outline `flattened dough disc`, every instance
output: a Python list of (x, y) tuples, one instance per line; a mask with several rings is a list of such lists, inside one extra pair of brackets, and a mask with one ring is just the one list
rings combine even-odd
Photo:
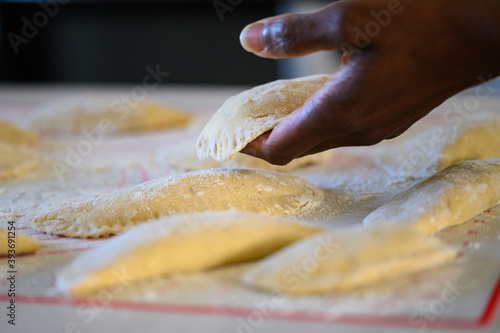
[(323, 198), (323, 191), (305, 180), (295, 176), (272, 172), (249, 169), (212, 169), (170, 177), (162, 177), (124, 190), (102, 195), (94, 199), (64, 207), (36, 217), (33, 222), (34, 228), (43, 232), (81, 238), (96, 237), (119, 233), (132, 225), (163, 216), (195, 212), (232, 210), (258, 212), (270, 215), (285, 215), (294, 214), (315, 207)]
[(303, 105), (305, 101), (327, 81), (329, 75), (315, 75), (297, 79), (274, 81), (243, 92), (228, 99), (219, 109), (201, 132), (197, 142), (197, 152), (199, 159), (212, 158), (218, 161), (225, 161), (232, 158), (250, 142), (260, 135), (272, 129), (285, 117), (293, 111)]
[[(140, 225), (127, 232), (108, 241), (102, 246), (84, 254), (64, 268), (58, 276), (57, 283), (61, 290), (75, 294), (85, 294), (103, 287), (111, 287), (122, 281), (129, 282), (169, 274), (199, 271), (219, 266), (260, 258), (288, 244), (315, 233), (322, 232), (322, 229), (302, 224), (298, 222), (252, 213), (216, 212), (167, 217)], [(121, 275), (123, 279), (117, 279), (117, 274)]]

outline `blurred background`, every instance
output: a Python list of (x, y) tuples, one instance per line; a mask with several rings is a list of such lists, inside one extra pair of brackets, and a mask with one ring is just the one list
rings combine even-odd
[(340, 55), (336, 52), (322, 52), (301, 58), (282, 60), (262, 59), (243, 50), (239, 42), (239, 35), (244, 26), (259, 19), (287, 12), (306, 12), (321, 8), (332, 1), (212, 0), (135, 0), (47, 0), (0, 0), (0, 28), (2, 37), (0, 47), (0, 83), (14, 84), (23, 83), (52, 83), (56, 84), (77, 83), (134, 83), (141, 82), (148, 66), (154, 68), (158, 65), (162, 71), (171, 73), (163, 84), (184, 84), (255, 85), (281, 78), (288, 78), (318, 73), (331, 72), (338, 66)]

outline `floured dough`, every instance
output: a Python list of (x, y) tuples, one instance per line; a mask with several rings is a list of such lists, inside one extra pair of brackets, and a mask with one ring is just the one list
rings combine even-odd
[(414, 179), (425, 178), (446, 167), (460, 161), (500, 157), (500, 116), (496, 113), (483, 111), (460, 123), (458, 127), (454, 124), (449, 124), (438, 127), (434, 126), (423, 132), (416, 134), (408, 133), (388, 143), (388, 153), (377, 163), (394, 178)]
[(304, 239), (283, 249), (258, 263), (242, 276), (243, 284), (272, 291), (281, 291), (294, 294), (302, 294), (323, 293), (349, 290), (353, 288), (365, 286), (417, 272), (442, 264), (451, 260), (455, 257), (456, 251), (436, 239), (420, 233), (408, 226), (373, 226), (322, 234)]
[(484, 210), (497, 204), (500, 200), (500, 159), (489, 159), (491, 160), (468, 161), (460, 162), (446, 168), (397, 195), (367, 216), (364, 220), (364, 225), (379, 224), (410, 224), (423, 233), (432, 233), (447, 227), (462, 223), (479, 214)]
[(93, 97), (87, 97), (79, 100), (72, 99), (58, 102), (53, 102), (42, 106), (35, 110), (36, 117), (33, 121), (33, 128), (42, 132), (78, 132), (98, 128), (104, 133), (113, 133), (155, 130), (183, 126), (190, 122), (191, 116), (183, 111), (164, 105), (148, 102), (139, 102), (136, 107), (133, 103), (130, 107), (116, 99)]
[(460, 130), (455, 136), (442, 150), (438, 163), (437, 170), (439, 170), (460, 161), (493, 158), (500, 157), (500, 115), (486, 114), (480, 118), (476, 118), (464, 124)]
[(188, 170), (199, 170), (215, 168), (250, 168), (273, 171), (286, 172), (290, 172), (306, 166), (322, 164), (326, 162), (332, 155), (332, 151), (327, 151), (295, 159), (286, 165), (282, 166), (277, 165), (273, 165), (263, 160), (239, 153), (233, 159), (222, 162), (218, 162), (212, 159), (199, 159), (196, 154), (194, 141), (190, 140), (186, 140), (184, 144), (177, 143), (176, 146), (166, 147), (158, 153), (158, 159), (160, 163), (165, 163), (173, 167)]
[[(10, 237), (16, 241), (10, 244), (15, 244), (15, 254), (22, 254), (35, 252), (39, 247), (38, 241), (28, 236), (22, 234), (16, 231), (15, 232), (15, 236)], [(9, 231), (6, 229), (0, 227), (0, 255), (7, 255), (12, 248), (9, 247)]]
[(8, 144), (17, 145), (15, 144), (24, 145), (31, 145), (37, 142), (37, 138), (35, 134), (22, 130), (5, 121), (0, 120), (0, 142)]
[(327, 81), (329, 75), (315, 75), (297, 79), (274, 81), (243, 92), (228, 99), (219, 109), (201, 132), (197, 142), (197, 152), (199, 159), (212, 158), (218, 161), (225, 161), (232, 158), (250, 142), (260, 135), (272, 129), (285, 117), (293, 111), (303, 105), (305, 101)]
[(31, 149), (21, 145), (11, 145), (0, 142), (0, 180), (8, 179), (24, 175), (35, 168), (39, 162), (39, 156), (37, 152)]
[[(102, 246), (80, 256), (61, 271), (58, 277), (57, 284), (61, 290), (75, 294), (85, 294), (100, 288), (115, 286), (124, 280), (128, 282), (170, 274), (205, 270), (214, 267), (260, 258), (304, 237), (323, 231), (323, 229), (305, 225), (294, 221), (252, 213), (217, 212), (219, 213), (203, 213), (163, 218), (159, 220), (146, 223), (108, 241)], [(121, 275), (122, 279), (117, 280), (117, 274)]]
[(132, 225), (152, 219), (175, 214), (195, 212), (233, 210), (259, 212), (271, 215), (287, 215), (297, 213), (315, 207), (323, 197), (323, 191), (305, 180), (295, 176), (249, 169), (212, 169), (170, 177), (162, 177), (130, 188), (99, 196), (94, 199), (64, 207), (36, 217), (33, 222), (35, 229), (43, 232), (73, 237), (96, 237), (119, 233)]

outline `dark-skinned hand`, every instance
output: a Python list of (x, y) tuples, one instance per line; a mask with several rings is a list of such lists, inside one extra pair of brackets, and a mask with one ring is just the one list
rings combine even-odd
[(283, 165), (298, 157), (337, 147), (369, 145), (398, 136), (448, 98), (468, 87), (481, 83), (480, 78), (489, 79), (500, 75), (500, 0), (344, 0), (332, 4), (316, 12), (304, 14), (287, 14), (261, 20), (246, 27), (240, 37), (243, 47), (259, 56), (269, 58), (286, 58), (300, 56), (322, 50), (342, 49), (341, 65), (330, 77), (326, 84), (308, 99), (303, 106), (293, 112), (271, 131), (262, 135), (249, 144), (242, 152), (264, 159), (271, 163)]

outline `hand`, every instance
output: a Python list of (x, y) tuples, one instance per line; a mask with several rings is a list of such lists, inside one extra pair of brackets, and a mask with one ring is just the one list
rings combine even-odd
[(345, 0), (332, 4), (317, 12), (305, 14), (287, 14), (261, 20), (246, 27), (240, 37), (243, 47), (259, 56), (269, 58), (285, 58), (305, 55), (316, 51), (339, 49), (344, 51), (339, 69), (332, 74), (326, 84), (307, 100), (304, 105), (285, 118), (270, 132), (263, 134), (241, 151), (263, 159), (271, 163), (282, 165), (297, 157), (343, 146), (373, 145), (383, 140), (398, 136), (444, 101), (461, 90), (480, 83), (479, 77), (491, 78), (500, 75), (500, 0)]

